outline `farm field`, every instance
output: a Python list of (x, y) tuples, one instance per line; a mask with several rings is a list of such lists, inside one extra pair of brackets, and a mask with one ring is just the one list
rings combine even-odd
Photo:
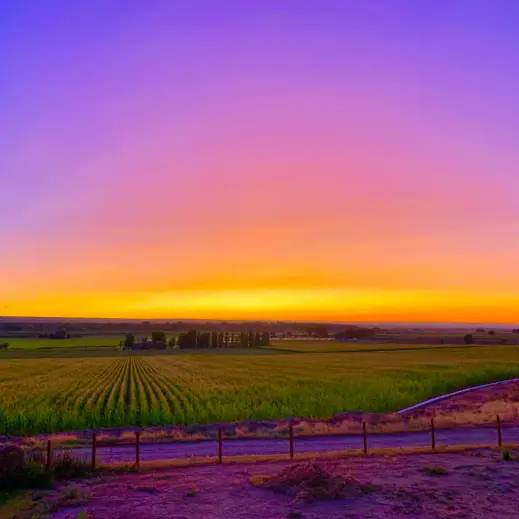
[(264, 348), (280, 353), (284, 351), (298, 353), (324, 353), (357, 352), (402, 351), (426, 349), (440, 350), (445, 349), (474, 348), (483, 347), (488, 348), (488, 345), (475, 344), (471, 345), (459, 344), (411, 344), (403, 343), (397, 344), (389, 342), (368, 342), (360, 340), (357, 341), (353, 340), (344, 342), (331, 340), (283, 339), (278, 340), (273, 340), (271, 346)]
[(0, 355), (0, 434), (29, 434), (89, 428), (131, 425), (155, 425), (186, 424), (241, 420), (246, 418), (269, 419), (293, 416), (319, 418), (346, 411), (385, 412), (397, 410), (427, 398), (468, 386), (519, 376), (519, 348), (515, 346), (464, 347), (373, 352), (284, 353), (245, 351), (209, 351), (193, 353), (184, 351), (131, 353), (116, 350), (92, 351), (83, 349), (5, 352)]
[(8, 342), (11, 349), (29, 349), (52, 348), (96, 347), (114, 347), (118, 346), (123, 337), (119, 335), (110, 335), (108, 336), (90, 336), (76, 337), (68, 339), (25, 338), (6, 338), (0, 339), (0, 342)]

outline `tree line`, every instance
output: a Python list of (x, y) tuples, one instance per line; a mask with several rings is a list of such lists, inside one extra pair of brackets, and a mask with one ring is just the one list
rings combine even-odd
[(167, 348), (192, 349), (235, 348), (245, 348), (270, 346), (270, 334), (267, 332), (256, 332), (252, 331), (236, 333), (232, 332), (202, 332), (192, 329), (187, 332), (179, 334), (178, 338), (171, 336), (168, 340), (165, 331), (152, 331), (150, 341), (148, 337), (144, 337), (140, 342), (137, 342), (133, 334), (127, 334), (121, 345), (123, 349), (163, 349)]

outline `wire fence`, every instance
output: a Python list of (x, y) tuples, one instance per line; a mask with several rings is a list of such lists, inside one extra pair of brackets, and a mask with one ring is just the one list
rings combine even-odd
[[(89, 447), (71, 448), (74, 453), (89, 458), (92, 472), (99, 467), (100, 458), (103, 465), (124, 461), (128, 462), (138, 469), (143, 461), (157, 461), (193, 458), (205, 458), (211, 463), (223, 464), (226, 457), (234, 459), (255, 456), (282, 455), (292, 460), (298, 455), (306, 454), (318, 457), (327, 453), (354, 451), (367, 456), (372, 452), (380, 453), (387, 450), (420, 448), (436, 452), (440, 449), (471, 445), (502, 448), (504, 444), (503, 429), (512, 429), (518, 424), (512, 423), (504, 424), (498, 414), (492, 428), (439, 429), (434, 418), (430, 418), (429, 430), (399, 433), (379, 433), (370, 431), (366, 420), (359, 423), (361, 433), (357, 435), (328, 436), (316, 435), (298, 435), (294, 424), (289, 424), (285, 438), (268, 439), (264, 437), (241, 439), (225, 438), (222, 426), (218, 427), (216, 440), (164, 442), (151, 442), (142, 440), (144, 430), (134, 432), (131, 441), (99, 440), (97, 433), (93, 431)], [(64, 450), (62, 446), (48, 439), (46, 446), (46, 463), (49, 468), (55, 450)], [(109, 456), (103, 455), (109, 448)]]

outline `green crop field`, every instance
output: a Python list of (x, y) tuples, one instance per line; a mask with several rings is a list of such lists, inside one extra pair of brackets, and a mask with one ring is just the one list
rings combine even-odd
[(0, 343), (5, 342), (9, 343), (9, 348), (14, 349), (28, 349), (51, 348), (95, 347), (113, 347), (118, 346), (123, 337), (120, 335), (112, 336), (88, 336), (66, 339), (28, 338), (0, 338)]
[[(415, 350), (421, 349), (426, 350), (435, 349), (433, 350), (467, 348), (467, 345), (453, 344), (408, 344), (404, 343), (400, 344), (380, 342), (370, 343), (354, 340), (343, 342), (334, 341), (334, 340), (283, 339), (273, 341), (272, 345), (268, 347), (271, 351), (281, 352), (306, 353), (356, 352), (360, 353), (367, 352), (402, 351)], [(471, 348), (483, 347), (488, 348), (488, 345), (483, 345), (473, 344)]]
[(470, 385), (519, 376), (519, 348), (515, 346), (482, 346), (406, 350), (353, 352), (284, 353), (273, 348), (269, 351), (208, 351), (192, 353), (187, 351), (129, 353), (112, 349), (92, 350), (80, 349), (8, 351), (0, 353), (0, 434), (26, 434), (107, 426), (184, 424), (236, 420), (247, 418), (278, 418), (290, 416), (326, 417), (338, 412), (360, 410), (378, 412), (393, 411), (429, 397)]

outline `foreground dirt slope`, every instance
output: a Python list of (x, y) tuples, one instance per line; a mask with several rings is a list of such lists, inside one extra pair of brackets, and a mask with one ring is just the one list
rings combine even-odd
[[(299, 512), (307, 519), (372, 518), (479, 518), (491, 519), (519, 517), (519, 461), (503, 461), (499, 452), (483, 450), (457, 454), (436, 454), (344, 459), (337, 462), (336, 472), (351, 475), (364, 485), (373, 485), (378, 487), (373, 491), (351, 499), (300, 505), (292, 503), (290, 498), (254, 486), (248, 481), (252, 475), (276, 473), (290, 463), (194, 467), (141, 475), (137, 474), (98, 479), (87, 483), (92, 497), (86, 509), (94, 519), (173, 519), (202, 517), (206, 519), (287, 518), (290, 513)], [(52, 519), (75, 519), (80, 509), (69, 509), (53, 514)], [(442, 467), (447, 471), (447, 475), (431, 475), (424, 471), (425, 467)]]
[(498, 413), (503, 419), (513, 421), (519, 419), (519, 382), (515, 380), (501, 384), (468, 392), (441, 400), (405, 414), (406, 417), (440, 417), (451, 418), (460, 423), (482, 423), (486, 420), (493, 421)]

